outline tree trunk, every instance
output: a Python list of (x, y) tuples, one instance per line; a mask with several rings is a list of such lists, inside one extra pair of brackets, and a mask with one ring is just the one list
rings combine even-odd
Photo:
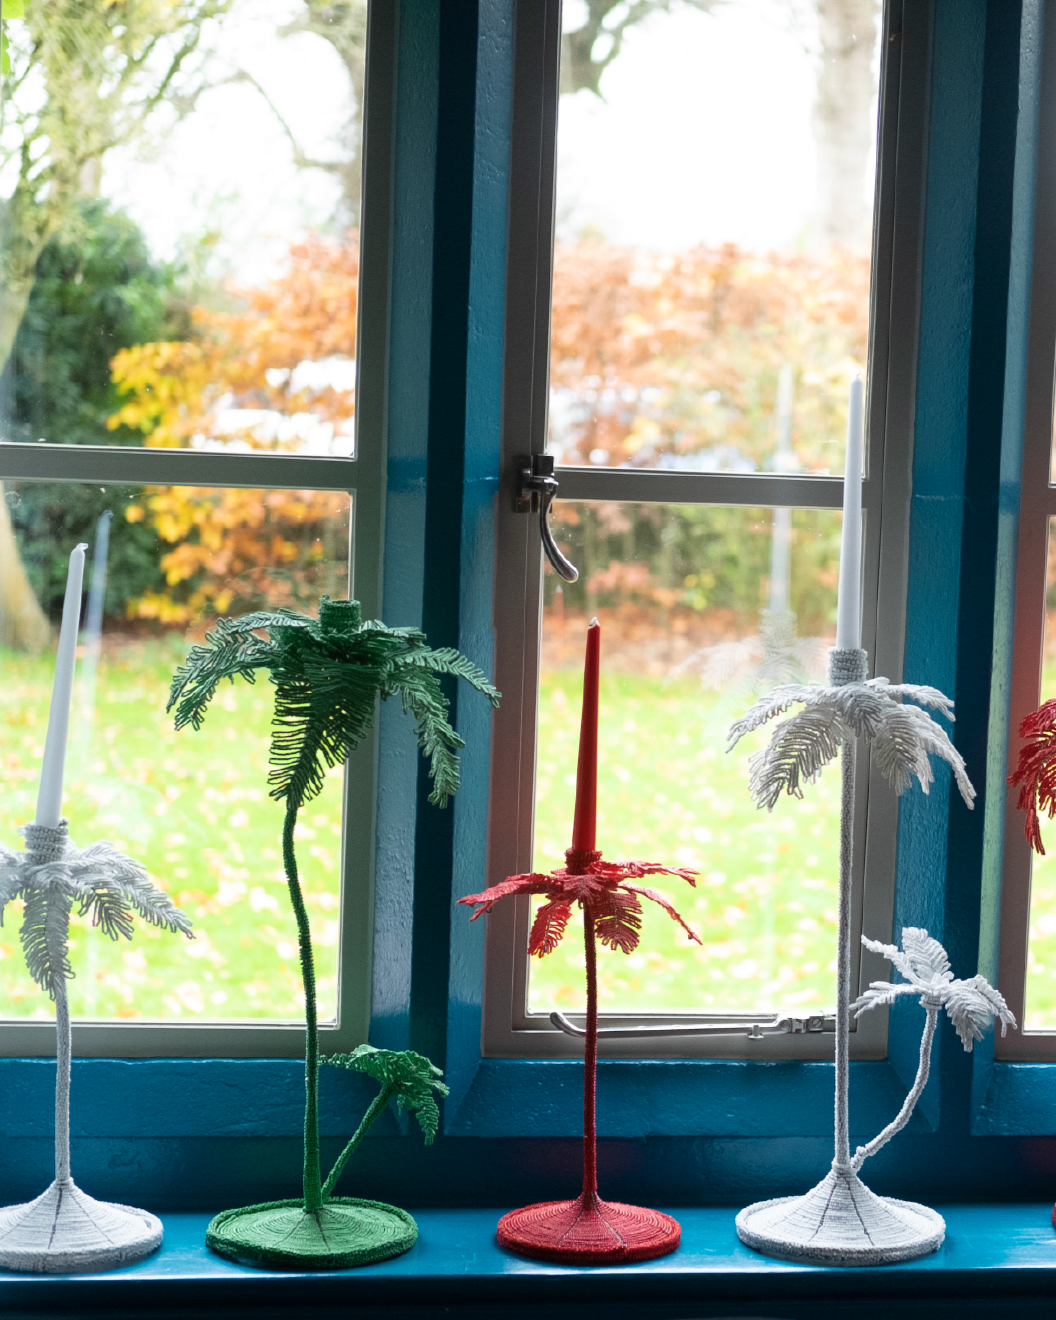
[(878, 0), (816, 0), (821, 53), (813, 115), (813, 126), (817, 155), (817, 240), (822, 247), (837, 245), (859, 250), (868, 246), (872, 206), (866, 188), (866, 170), (875, 136), (875, 122), (871, 113), (874, 91), (872, 64), (877, 35)]
[[(48, 644), (50, 637), (49, 623), (30, 585), (20, 557), (6, 499), (0, 497), (0, 646), (29, 651), (38, 655)], [(0, 495), (4, 489), (0, 482)]]
[[(19, 552), (6, 500), (0, 500), (0, 645), (39, 654), (49, 642), (50, 628), (47, 619), (29, 583)], [(20, 228), (20, 210), (13, 198), (5, 208), (0, 226), (0, 371), (4, 370), (10, 358), (35, 280), (36, 261), (46, 242), (34, 239)]]

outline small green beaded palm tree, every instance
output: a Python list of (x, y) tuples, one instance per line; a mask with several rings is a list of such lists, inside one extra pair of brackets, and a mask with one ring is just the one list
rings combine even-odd
[[(210, 1230), (210, 1244), (225, 1253), (257, 1261), (335, 1267), (381, 1259), (407, 1249), (417, 1237), (413, 1222), (405, 1213), (377, 1203), (330, 1197), (336, 1173), (323, 1185), (320, 1168), (318, 1121), (319, 1050), (315, 977), (309, 921), (299, 881), (294, 846), (295, 825), (301, 807), (321, 792), (327, 769), (342, 764), (371, 727), (376, 701), (398, 696), (415, 721), (419, 745), (428, 758), (433, 786), (429, 801), (443, 807), (459, 787), (457, 750), (465, 745), (447, 719), (449, 707), (437, 675), (461, 677), (497, 707), (499, 695), (479, 669), (453, 648), (430, 649), (422, 632), (412, 628), (389, 628), (379, 621), (363, 621), (359, 603), (321, 598), (318, 619), (288, 610), (252, 613), (235, 620), (221, 619), (204, 644), (194, 646), (173, 679), (168, 709), (176, 708), (176, 727), (201, 727), (207, 707), (222, 679), (255, 681), (256, 670), (267, 670), (276, 692), (270, 760), (271, 796), (286, 803), (282, 838), (284, 866), (297, 925), (306, 1012), (306, 1045), (303, 1201), (252, 1207), (222, 1215), (228, 1247)], [(306, 1222), (289, 1227), (290, 1210), (299, 1205)]]

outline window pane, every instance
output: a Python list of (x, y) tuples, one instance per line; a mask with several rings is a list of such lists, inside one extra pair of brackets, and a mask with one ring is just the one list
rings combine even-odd
[(352, 454), (362, 108), (367, 0), (330, 7), (322, 18), (287, 0), (217, 5), (210, 0), (186, 0), (182, 4), (95, 5), (90, 17), (68, 4), (78, 32), (76, 59), (68, 51), (68, 24), (48, 5), (28, 5), (24, 20), (4, 19), (12, 72), (0, 99), (0, 263), (8, 290), (0, 333), (0, 437), (15, 441), (266, 449), (342, 455)]
[(842, 472), (848, 381), (866, 360), (881, 6), (871, 0), (819, 6), (764, 1), (760, 4), (640, 6), (565, 4), (559, 122), (549, 448), (559, 463), (701, 470)]
[[(344, 598), (348, 588), (350, 498), (346, 493), (5, 482), (0, 521), (0, 840), (18, 848), (17, 828), (34, 818), (69, 552), (80, 539), (90, 544), (63, 802), (73, 839), (82, 847), (103, 838), (139, 860), (194, 921), (194, 941), (137, 923), (133, 940), (115, 942), (73, 918), (71, 1008), (78, 1017), (182, 1020), (300, 1019), (302, 999), (295, 926), (284, 881), (280, 842), (283, 808), (269, 797), (267, 780), (273, 689), (266, 679), (221, 686), (201, 729), (176, 732), (165, 708), (173, 670), (219, 614), (235, 615), (255, 608), (285, 606), (312, 613), (322, 592)], [(340, 769), (330, 772), (323, 792), (301, 814), (298, 855), (312, 923), (322, 1018), (335, 1015), (343, 781)], [(48, 1017), (53, 1008), (27, 972), (18, 936), (20, 915), (9, 908), (0, 938), (0, 1013), (8, 1017)]]
[[(1030, 915), (1025, 993), (1024, 1028), (1034, 1030), (1052, 1030), (1056, 1025), (1056, 864), (1056, 823), (1043, 814), (1041, 832), (1046, 855), (1031, 858)], [(1056, 534), (1056, 519), (1050, 519), (1049, 528), (1043, 663), (1040, 702), (1056, 697)]]
[[(646, 913), (641, 947), (629, 957), (603, 949), (599, 955), (599, 1002), (609, 1012), (825, 1007), (834, 1001), (838, 849), (839, 771), (831, 766), (801, 801), (784, 797), (772, 813), (757, 811), (748, 794), (747, 756), (766, 740), (764, 730), (725, 755), (725, 731), (753, 700), (778, 682), (823, 676), (834, 632), (840, 520), (838, 512), (704, 506), (561, 502), (556, 514), (564, 548), (582, 572), (578, 584), (565, 584), (546, 572), (536, 798), (534, 870), (547, 871), (562, 863), (571, 835), (586, 623), (595, 614), (603, 625), (597, 844), (609, 859), (635, 858), (700, 869), (697, 889), (660, 877), (657, 884), (701, 935), (704, 948), (694, 947), (658, 907)], [(582, 940), (575, 928), (553, 955), (530, 960), (529, 1003), (532, 1012), (584, 1007)]]

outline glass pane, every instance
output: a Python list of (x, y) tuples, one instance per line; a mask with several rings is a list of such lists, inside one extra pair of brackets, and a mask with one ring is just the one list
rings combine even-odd
[(285, 0), (217, 5), (211, 0), (182, 0), (181, 4), (95, 5), (90, 19), (76, 8), (77, 53), (69, 55), (67, 26), (47, 4), (27, 5), (24, 20), (4, 19), (11, 66), (0, 100), (0, 260), (6, 285), (0, 332), (0, 438), (15, 441), (266, 449), (341, 455), (352, 454), (363, 83), (367, 2), (358, 0), (321, 10)]
[[(771, 814), (756, 810), (748, 794), (748, 757), (767, 737), (763, 730), (726, 756), (726, 728), (753, 700), (778, 682), (822, 676), (834, 634), (840, 519), (838, 512), (705, 506), (561, 502), (556, 515), (563, 545), (582, 573), (578, 584), (563, 584), (548, 570), (545, 582), (536, 803), (534, 868), (543, 872), (561, 864), (571, 834), (586, 623), (595, 614), (602, 624), (602, 676), (599, 737), (598, 846), (609, 859), (635, 858), (700, 869), (696, 889), (660, 876), (656, 884), (701, 935), (703, 948), (693, 945), (658, 907), (646, 913), (641, 944), (633, 955), (599, 951), (599, 1001), (607, 1012), (819, 1008), (834, 1002), (839, 800), (839, 767), (830, 767), (801, 800), (783, 798)], [(530, 959), (529, 1002), (532, 1012), (584, 1007), (584, 960), (580, 925), (545, 959)]]
[[(295, 929), (280, 854), (282, 807), (268, 796), (267, 774), (273, 694), (267, 680), (221, 686), (201, 729), (176, 731), (165, 709), (172, 672), (220, 614), (281, 605), (312, 613), (321, 593), (344, 598), (348, 587), (350, 498), (337, 492), (110, 486), (5, 482), (0, 521), (0, 840), (18, 848), (17, 827), (34, 819), (69, 552), (79, 540), (89, 543), (85, 604), (70, 728), (64, 806), (73, 839), (82, 847), (102, 838), (139, 860), (194, 921), (194, 941), (137, 923), (132, 941), (111, 942), (97, 929), (73, 918), (71, 1008), (77, 1017), (183, 1020), (300, 1019), (303, 1005)], [(298, 853), (313, 929), (322, 1018), (335, 1016), (343, 780), (338, 768), (300, 818)], [(0, 935), (0, 1015), (47, 1018), (53, 1009), (27, 972), (19, 938), (19, 904), (12, 904)]]
[(650, 6), (581, 2), (565, 4), (559, 124), (549, 446), (558, 463), (698, 470), (842, 472), (849, 380), (866, 362), (881, 6), (871, 0), (822, 6), (777, 3)]
[[(1044, 856), (1033, 855), (1030, 894), (1030, 912), (1025, 993), (1024, 1028), (1030, 1030), (1051, 1030), (1056, 1027), (1056, 823), (1042, 814), (1041, 833), (1046, 852)], [(1050, 519), (1049, 530), (1043, 662), (1040, 702), (1056, 697), (1056, 533), (1056, 519)]]

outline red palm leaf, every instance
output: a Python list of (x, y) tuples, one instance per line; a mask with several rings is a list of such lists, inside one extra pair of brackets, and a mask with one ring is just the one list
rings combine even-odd
[(551, 953), (559, 944), (563, 936), (572, 912), (572, 902), (566, 898), (556, 898), (545, 904), (538, 911), (533, 923), (529, 939), (529, 954), (541, 957)]
[(628, 884), (624, 884), (624, 889), (640, 895), (649, 899), (665, 910), (671, 918), (677, 922), (686, 932), (692, 940), (702, 945), (702, 941), (696, 933), (687, 923), (673, 906), (664, 896), (654, 889)]
[(536, 914), (529, 939), (529, 954), (542, 957), (556, 949), (566, 931), (574, 904), (588, 911), (594, 917), (597, 939), (604, 945), (628, 954), (636, 948), (640, 938), (642, 911), (637, 895), (641, 894), (659, 905), (699, 943), (699, 939), (668, 901), (654, 890), (623, 883), (628, 880), (655, 874), (674, 875), (695, 886), (695, 872), (686, 868), (672, 868), (644, 861), (609, 863), (599, 858), (580, 872), (561, 868), (549, 874), (527, 873), (513, 876), (482, 892), (459, 899), (459, 903), (477, 907), (473, 920), (489, 910), (500, 899), (517, 894), (546, 895), (547, 901)]
[(590, 904), (590, 910), (595, 922), (595, 937), (604, 945), (629, 955), (636, 948), (640, 938), (642, 909), (636, 895), (621, 889), (612, 888), (602, 892)]
[(1041, 839), (1039, 808), (1047, 813), (1051, 819), (1056, 813), (1056, 699), (1048, 700), (1023, 720), (1019, 730), (1020, 737), (1029, 740), (1021, 747), (1016, 771), (1008, 778), (1008, 785), (1020, 787), (1016, 806), (1025, 812), (1025, 831), (1028, 842), (1041, 855), (1046, 854)]
[(560, 886), (556, 884), (554, 877), (537, 873), (526, 873), (510, 877), (478, 894), (462, 897), (457, 901), (461, 904), (479, 906), (479, 910), (473, 913), (471, 921), (488, 912), (495, 902), (507, 896), (519, 894), (543, 894), (553, 897), (560, 895)]
[(611, 863), (600, 861), (589, 868), (591, 873), (601, 878), (622, 880), (629, 878), (635, 879), (654, 874), (666, 874), (679, 877), (695, 888), (696, 871), (686, 868), (675, 868), (649, 862), (633, 860)]

